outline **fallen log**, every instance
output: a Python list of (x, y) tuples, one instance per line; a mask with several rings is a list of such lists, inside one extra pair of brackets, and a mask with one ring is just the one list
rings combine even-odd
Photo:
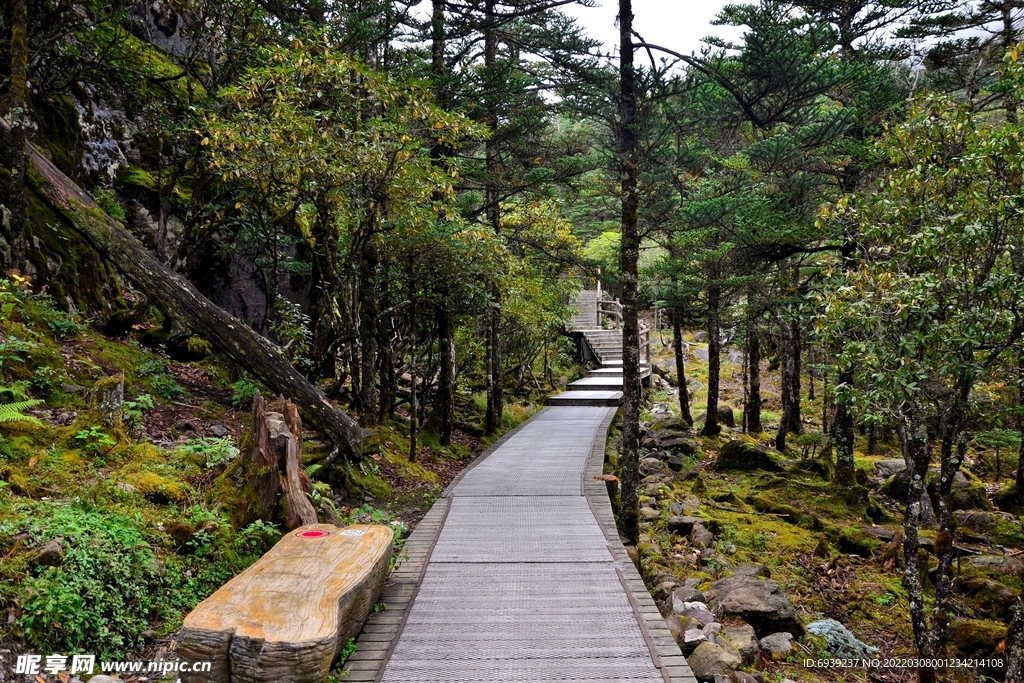
[[(357, 458), (361, 453), (361, 429), (355, 420), (336, 407), (286, 360), (274, 344), (207, 299), (184, 278), (161, 263), (123, 227), (102, 211), (93, 198), (59, 170), (33, 145), (28, 145), (28, 185), (131, 282), (167, 314), (189, 325), (198, 334), (210, 341), (217, 349), (254, 374), (276, 393), (291, 397), (309, 422), (318, 427)], [(0, 134), (10, 145), (11, 127), (0, 118)]]
[(392, 548), (392, 532), (388, 527), (376, 525), (353, 525), (343, 529), (329, 525), (309, 525), (287, 534), (268, 553), (197, 606), (185, 619), (178, 638), (177, 654), (185, 663), (211, 662), (210, 672), (180, 673), (182, 683), (279, 683), (283, 681), (314, 683), (325, 680), (333, 661), (347, 641), (357, 635), (376, 603), (388, 571)]

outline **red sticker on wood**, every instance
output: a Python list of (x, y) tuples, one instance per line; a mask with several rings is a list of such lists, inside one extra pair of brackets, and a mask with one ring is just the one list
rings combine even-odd
[(308, 530), (304, 531), (298, 532), (294, 535), (301, 538), (320, 538), (325, 537), (330, 535), (330, 532), (326, 531), (318, 530)]

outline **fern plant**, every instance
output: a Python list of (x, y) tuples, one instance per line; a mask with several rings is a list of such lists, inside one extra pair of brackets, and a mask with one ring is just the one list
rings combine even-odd
[(44, 402), (38, 399), (29, 399), (25, 400), (0, 404), (0, 423), (17, 422), (28, 422), (39, 424), (41, 423), (36, 417), (24, 414), (23, 411)]

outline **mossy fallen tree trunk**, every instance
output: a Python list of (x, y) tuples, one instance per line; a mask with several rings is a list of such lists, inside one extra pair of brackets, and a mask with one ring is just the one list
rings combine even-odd
[[(206, 298), (185, 279), (159, 262), (128, 231), (102, 211), (90, 195), (63, 174), (33, 146), (28, 147), (28, 185), (130, 281), (166, 313), (187, 323), (198, 334), (206, 338), (220, 351), (257, 376), (275, 392), (291, 397), (307, 420), (333, 438), (338, 446), (356, 456), (360, 455), (362, 431), (357, 422), (336, 407), (283, 357), (276, 346)], [(0, 119), (0, 134), (9, 145), (12, 133), (8, 124)]]

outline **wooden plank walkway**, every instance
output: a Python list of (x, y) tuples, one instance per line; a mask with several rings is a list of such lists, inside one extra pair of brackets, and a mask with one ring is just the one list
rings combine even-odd
[(388, 608), (371, 616), (346, 667), (347, 681), (395, 683), (543, 682), (696, 683), (691, 672), (617, 536), (605, 483), (595, 478), (602, 472), (606, 437), (615, 407), (548, 407), (508, 434), (451, 485), (411, 535), (384, 597)]

